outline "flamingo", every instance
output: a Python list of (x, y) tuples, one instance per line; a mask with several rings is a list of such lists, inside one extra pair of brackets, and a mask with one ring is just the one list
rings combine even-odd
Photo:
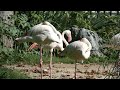
[[(70, 44), (68, 42), (70, 42), (72, 40), (72, 37), (71, 37), (71, 31), (70, 30), (66, 30), (62, 32), (62, 36), (60, 32), (60, 36), (62, 40), (61, 43), (58, 43), (58, 47), (59, 47), (59, 44), (63, 47), (63, 42), (65, 43), (66, 46)], [(28, 48), (28, 51), (29, 51), (35, 48), (38, 48), (40, 46), (35, 42)], [(68, 40), (66, 41), (66, 39), (64, 38), (64, 35), (67, 35), (68, 38)], [(62, 52), (65, 49), (63, 48)], [(56, 49), (57, 47), (55, 47)], [(63, 42), (62, 41), (63, 41)], [(67, 41), (68, 41), (68, 42)]]
[[(110, 43), (111, 44), (105, 44), (104, 47), (112, 48), (112, 49), (116, 50), (120, 50), (120, 33), (119, 33), (115, 35), (111, 38)], [(119, 60), (120, 58), (120, 52), (119, 54)]]
[[(75, 80), (76, 78), (76, 73), (77, 63), (76, 65), (78, 59), (79, 60), (84, 60), (89, 58), (90, 56), (90, 52), (92, 48), (92, 46), (90, 42), (89, 43), (88, 39), (81, 37), (80, 36), (80, 40), (75, 41), (69, 44), (70, 45), (66, 44), (66, 48), (62, 51), (60, 55), (62, 56), (65, 55), (63, 56), (68, 56), (70, 58), (75, 60)], [(66, 42), (67, 42), (65, 39), (63, 40)]]
[[(69, 44), (70, 43), (67, 43), (70, 42), (72, 40), (71, 33), (71, 31), (70, 30), (67, 30), (63, 31), (62, 35), (62, 39), (66, 46), (66, 47), (60, 55), (63, 56), (64, 55), (70, 57), (71, 59), (75, 59), (75, 80), (76, 78), (76, 73), (77, 63), (76, 65), (77, 61), (77, 60), (81, 60), (88, 59), (90, 56), (90, 50), (92, 49), (92, 45), (91, 44), (88, 40), (88, 39), (80, 37), (80, 40), (76, 41), (73, 42)], [(39, 45), (37, 43), (33, 43), (30, 47), (29, 49), (32, 49), (37, 47)], [(65, 33), (68, 37), (68, 42), (66, 40), (64, 37)], [(75, 53), (70, 53), (73, 52)]]
[(111, 38), (110, 44), (106, 44), (105, 47), (107, 47), (112, 48), (116, 50), (120, 50), (120, 33), (119, 33), (115, 35)]
[[(119, 33), (115, 35), (110, 39), (110, 43), (108, 44), (104, 44), (103, 47), (111, 48), (112, 49), (116, 50), (120, 50), (120, 33)], [(120, 59), (120, 52), (118, 52), (118, 61), (117, 59), (114, 65), (113, 70), (116, 70), (113, 72), (117, 72), (118, 77), (119, 75), (120, 70), (119, 72)]]
[(34, 43), (33, 46), (38, 44), (38, 46), (40, 49), (40, 60), (41, 76), (41, 80), (42, 78), (43, 73), (42, 66), (42, 61), (43, 63), (42, 58), (42, 48), (44, 47), (48, 49), (50, 49), (50, 66), (49, 64), (50, 72), (50, 80), (52, 77), (52, 55), (53, 49), (56, 48), (60, 49), (62, 51), (64, 50), (63, 46), (62, 37), (61, 33), (58, 31), (57, 31), (55, 27), (47, 21), (41, 23), (37, 25), (36, 25), (30, 29), (28, 33), (27, 32), (27, 36), (17, 38), (14, 40), (22, 43), (23, 42), (32, 42)]

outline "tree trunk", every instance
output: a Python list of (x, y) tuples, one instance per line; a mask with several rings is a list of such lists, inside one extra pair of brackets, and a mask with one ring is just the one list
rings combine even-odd
[[(11, 26), (14, 25), (14, 20), (9, 19), (12, 17), (10, 16), (14, 14), (14, 11), (0, 11), (0, 18), (2, 19), (2, 23), (3, 23), (7, 24)], [(5, 35), (1, 35), (1, 40), (3, 44), (3, 46), (7, 47), (8, 48), (12, 48), (13, 46), (13, 41), (12, 37), (9, 37), (9, 38)], [(8, 27), (9, 29), (9, 26)]]

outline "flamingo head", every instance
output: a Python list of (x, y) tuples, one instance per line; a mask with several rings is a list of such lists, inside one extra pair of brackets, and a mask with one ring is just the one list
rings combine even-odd
[(67, 35), (68, 39), (67, 41), (69, 42), (72, 41), (71, 31), (70, 30), (66, 30), (65, 34)]

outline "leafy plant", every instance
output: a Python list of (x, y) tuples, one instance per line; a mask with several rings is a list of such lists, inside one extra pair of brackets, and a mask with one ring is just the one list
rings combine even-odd
[[(15, 11), (13, 16), (10, 19), (10, 20), (14, 20), (14, 24), (10, 24), (12, 25), (3, 22), (2, 18), (0, 18), (0, 37), (1, 39), (2, 35), (6, 35), (8, 37), (12, 37), (14, 41), (16, 37), (24, 36), (25, 33), (35, 25), (41, 23), (41, 22), (46, 20), (53, 24), (56, 28), (57, 30), (61, 32), (65, 30), (65, 29), (69, 29), (71, 26), (76, 25), (80, 27), (81, 28), (85, 28), (89, 29), (98, 33), (98, 35), (102, 37), (105, 42), (109, 42), (110, 38), (114, 35), (120, 32), (120, 19), (119, 15), (109, 16), (111, 15), (103, 14), (101, 13), (92, 15), (90, 12), (91, 11), (86, 12), (82, 11)], [(24, 63), (26, 59), (26, 62), (34, 63), (37, 62), (39, 62), (38, 59), (39, 58), (38, 53), (37, 51), (27, 52), (28, 46), (29, 48), (30, 43), (27, 43), (27, 42), (19, 44), (14, 42), (14, 46), (13, 49), (9, 48), (6, 48), (3, 44), (2, 39), (0, 42), (0, 62), (13, 63), (23, 61)], [(111, 52), (117, 53), (117, 51), (109, 50), (108, 48), (108, 53), (105, 54), (108, 56), (107, 54), (111, 55), (111, 59), (115, 60), (116, 58), (114, 54)], [(98, 59), (103, 60), (105, 60), (97, 57), (93, 57), (96, 62)], [(34, 60), (35, 58), (35, 61), (33, 62), (32, 59)], [(46, 55), (45, 53), (44, 57), (44, 59)], [(109, 57), (105, 58), (108, 59)]]
[(0, 68), (0, 79), (30, 79), (30, 77), (28, 77), (28, 76), (24, 74), (19, 71), (15, 70), (13, 72), (13, 70), (1, 67)]

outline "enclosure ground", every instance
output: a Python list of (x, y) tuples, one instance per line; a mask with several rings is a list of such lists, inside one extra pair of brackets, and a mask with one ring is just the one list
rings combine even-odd
[[(77, 79), (104, 79), (107, 74), (109, 71), (112, 65), (109, 65), (104, 67), (103, 65), (93, 64), (77, 64)], [(74, 77), (74, 64), (53, 64), (52, 73), (52, 78), (55, 79), (73, 79)], [(35, 66), (29, 65), (20, 64), (16, 64), (14, 65), (4, 65), (2, 66), (13, 70), (15, 70), (13, 69), (19, 70), (29, 76), (30, 78), (35, 79), (40, 79), (40, 69), (38, 65), (33, 65)], [(48, 64), (44, 64), (43, 67), (44, 72), (43, 77), (43, 79), (49, 79), (49, 66)]]

